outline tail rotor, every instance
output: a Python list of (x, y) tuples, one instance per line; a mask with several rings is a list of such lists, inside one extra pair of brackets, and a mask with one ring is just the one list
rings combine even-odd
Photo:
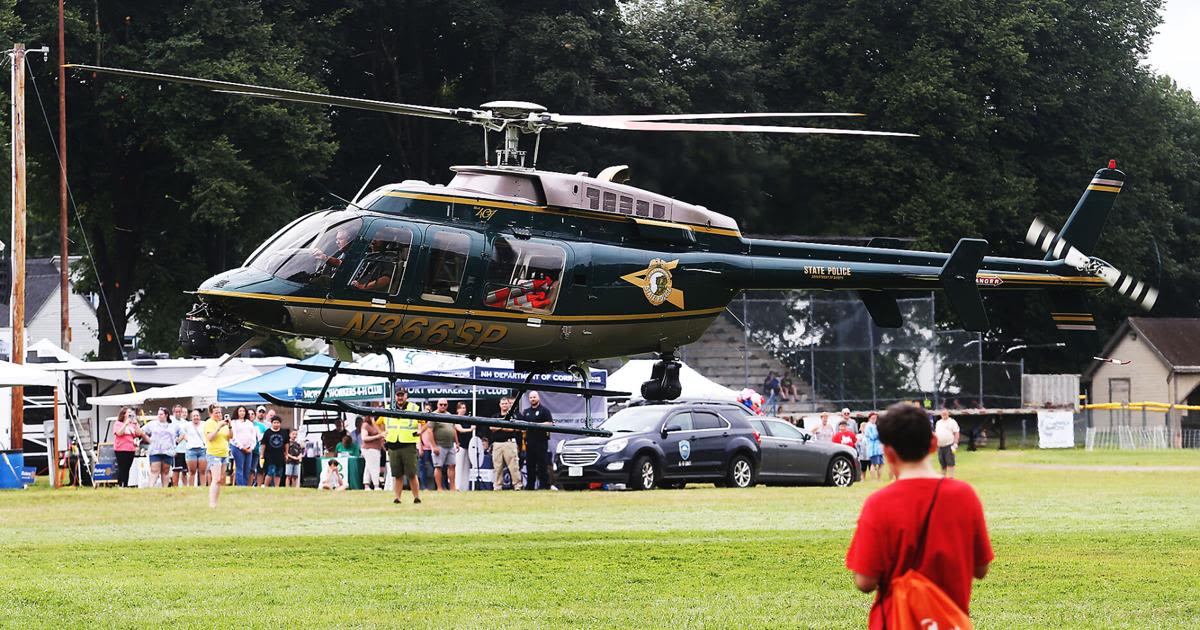
[(1062, 260), (1072, 267), (1095, 277), (1101, 278), (1107, 285), (1114, 288), (1122, 295), (1138, 304), (1143, 309), (1150, 312), (1158, 297), (1158, 290), (1143, 282), (1121, 271), (1102, 259), (1086, 255), (1069, 243), (1051, 228), (1038, 219), (1034, 219), (1026, 235), (1026, 241), (1056, 259)]

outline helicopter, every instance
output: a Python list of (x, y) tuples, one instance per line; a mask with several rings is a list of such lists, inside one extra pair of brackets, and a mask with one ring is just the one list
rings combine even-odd
[[(543, 131), (587, 127), (645, 132), (721, 132), (913, 137), (906, 133), (835, 128), (706, 122), (714, 120), (859, 116), (840, 112), (778, 112), (614, 115), (561, 115), (529, 101), (493, 101), (474, 108), (442, 108), (345, 97), (127, 69), (73, 65), (87, 71), (192, 85), (230, 94), (431, 118), (482, 127), (485, 156), (490, 132), (503, 134), (502, 143), (483, 165), (451, 167), (454, 176), (446, 185), (408, 179), (366, 192), (370, 179), (345, 207), (302, 215), (261, 244), (241, 266), (209, 278), (195, 292), (197, 302), (181, 324), (180, 341), (195, 355), (214, 355), (220, 342), (248, 334), (325, 338), (348, 360), (351, 352), (403, 347), (511, 360), (531, 374), (569, 368), (580, 377), (582, 388), (560, 385), (562, 390), (586, 390), (588, 361), (653, 352), (659, 359), (640, 392), (646, 399), (671, 400), (680, 396), (678, 349), (697, 340), (741, 291), (786, 289), (854, 291), (878, 327), (902, 326), (896, 291), (941, 290), (963, 328), (977, 332), (990, 328), (981, 295), (982, 290), (1050, 289), (1056, 328), (1068, 334), (1096, 331), (1084, 293), (1109, 286), (1149, 311), (1159, 292), (1090, 254), (1126, 177), (1113, 160), (1095, 172), (1060, 232), (1035, 219), (1025, 238), (1045, 254), (1041, 260), (990, 256), (986, 239), (962, 238), (950, 253), (747, 238), (733, 218), (698, 205), (628, 185), (629, 168), (612, 166), (596, 174), (541, 171), (536, 166)], [(300, 367), (310, 370), (403, 377), (401, 373), (344, 368)], [(532, 156), (520, 146), (521, 135), (534, 135)], [(315, 408), (364, 410), (317, 400)]]

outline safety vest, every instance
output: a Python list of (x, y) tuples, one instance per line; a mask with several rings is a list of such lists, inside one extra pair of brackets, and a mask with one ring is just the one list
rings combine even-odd
[[(401, 418), (388, 416), (385, 421), (386, 437), (386, 441), (392, 443), (410, 443), (414, 444), (418, 442), (418, 438), (419, 420), (411, 418)], [(419, 407), (414, 403), (410, 401), (405, 406), (404, 411), (419, 411)]]

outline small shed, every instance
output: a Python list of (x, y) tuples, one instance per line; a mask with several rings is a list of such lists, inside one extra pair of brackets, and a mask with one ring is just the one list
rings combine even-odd
[[(1152, 402), (1195, 405), (1200, 404), (1200, 318), (1163, 318), (1129, 317), (1106, 344), (1100, 356), (1131, 362), (1125, 365), (1094, 361), (1082, 375), (1091, 403)], [(1200, 412), (1172, 410), (1167, 419), (1171, 433), (1178, 432), (1184, 424), (1193, 425), (1200, 424)], [(1097, 426), (1106, 426), (1105, 418), (1096, 416)]]

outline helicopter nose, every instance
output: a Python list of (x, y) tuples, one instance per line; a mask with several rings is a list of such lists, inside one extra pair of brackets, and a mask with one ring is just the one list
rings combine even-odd
[(206, 314), (209, 319), (220, 320), (245, 327), (272, 328), (286, 328), (288, 315), (279, 298), (295, 293), (299, 287), (293, 283), (283, 281), (257, 269), (244, 267), (227, 271), (212, 277), (202, 283), (196, 292), (199, 302), (206, 307)]

